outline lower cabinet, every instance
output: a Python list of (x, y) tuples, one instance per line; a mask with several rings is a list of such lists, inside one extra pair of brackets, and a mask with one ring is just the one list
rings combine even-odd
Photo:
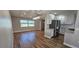
[(74, 33), (65, 33), (64, 38), (64, 45), (66, 45), (70, 47), (77, 48), (79, 48), (79, 43), (78, 41), (79, 39), (76, 37), (79, 36)]

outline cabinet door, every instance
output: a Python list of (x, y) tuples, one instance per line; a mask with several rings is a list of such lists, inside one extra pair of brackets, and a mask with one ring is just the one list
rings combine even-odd
[(74, 20), (74, 15), (66, 15), (65, 18), (65, 24), (73, 24), (75, 19)]
[(56, 16), (56, 19), (61, 21), (61, 24), (64, 24), (66, 17), (63, 15), (60, 15)]
[[(79, 38), (77, 37), (77, 33), (73, 34), (74, 33), (65, 33), (64, 42), (66, 44), (70, 46), (71, 47), (79, 47)], [(79, 33), (79, 32), (78, 31), (78, 33)]]
[(79, 28), (79, 12), (78, 10), (77, 17), (75, 25), (76, 28)]
[(72, 33), (65, 33), (64, 40), (65, 43), (71, 44), (72, 42)]

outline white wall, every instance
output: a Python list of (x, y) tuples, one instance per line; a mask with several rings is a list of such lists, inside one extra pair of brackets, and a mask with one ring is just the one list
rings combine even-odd
[(9, 11), (5, 10), (6, 11), (1, 11), (0, 9), (0, 48), (12, 48), (13, 46), (13, 40), (12, 29), (12, 25), (10, 16)]

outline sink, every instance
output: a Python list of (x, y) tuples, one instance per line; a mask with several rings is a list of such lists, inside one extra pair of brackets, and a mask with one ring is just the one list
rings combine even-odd
[(75, 29), (73, 28), (69, 28), (70, 31), (75, 31)]

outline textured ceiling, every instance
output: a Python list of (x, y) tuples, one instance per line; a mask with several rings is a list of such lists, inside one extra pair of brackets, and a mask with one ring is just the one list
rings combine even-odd
[(29, 18), (33, 18), (37, 16), (40, 16), (43, 20), (47, 14), (55, 14), (53, 13), (61, 14), (65, 14), (70, 13), (75, 14), (77, 12), (74, 10), (10, 10), (11, 17), (12, 16), (16, 17)]

